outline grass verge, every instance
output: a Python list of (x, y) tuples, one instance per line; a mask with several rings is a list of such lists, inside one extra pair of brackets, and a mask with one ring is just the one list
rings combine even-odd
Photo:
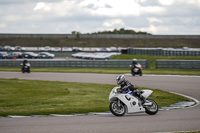
[(112, 57), (111, 60), (130, 60), (128, 59), (132, 60), (133, 58), (140, 59), (145, 59), (150, 60), (150, 69), (156, 69), (155, 67), (155, 63), (156, 59), (172, 60), (200, 60), (200, 56), (156, 56), (144, 55), (140, 55), (124, 54), (120, 54), (122, 55), (117, 55)]
[[(69, 82), (47, 81), (30, 80), (8, 79), (0, 79), (0, 116), (15, 115), (37, 115), (60, 114), (83, 113), (94, 112), (98, 112), (107, 111), (110, 109), (108, 108), (109, 104), (108, 97), (111, 90), (115, 85), (107, 85), (88, 83), (73, 83)], [(161, 90), (155, 89), (150, 89), (154, 91), (150, 98), (154, 99), (158, 103), (159, 107), (167, 106), (175, 103), (181, 101), (186, 101), (187, 99), (181, 96), (169, 93)], [(145, 88), (139, 88), (142, 89), (147, 89)]]
[[(115, 74), (121, 74), (130, 73), (130, 69), (129, 68), (125, 69), (111, 68), (70, 68), (58, 67), (40, 68), (32, 67), (31, 70), (31, 72), (57, 72), (74, 73), (98, 73)], [(200, 71), (198, 70), (189, 70), (171, 69), (143, 69), (143, 73), (146, 74), (156, 74), (173, 75), (199, 75), (200, 77)], [(21, 68), (19, 67), (0, 67), (0, 71), (15, 71), (20, 72), (21, 70)]]

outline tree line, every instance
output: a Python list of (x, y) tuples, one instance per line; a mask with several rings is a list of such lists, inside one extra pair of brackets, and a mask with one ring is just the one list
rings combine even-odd
[[(100, 31), (92, 33), (86, 33), (89, 34), (135, 34), (148, 35), (152, 35), (150, 33), (139, 31), (140, 32), (133, 31), (135, 30), (120, 28), (122, 29), (115, 29), (111, 31)], [(76, 31), (72, 31), (72, 34), (77, 34), (78, 35), (82, 33)]]

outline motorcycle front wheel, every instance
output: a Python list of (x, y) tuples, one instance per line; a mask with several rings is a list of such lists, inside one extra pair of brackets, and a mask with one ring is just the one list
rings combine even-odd
[(122, 116), (126, 113), (126, 109), (124, 105), (121, 103), (119, 107), (117, 103), (118, 102), (111, 102), (109, 107), (111, 112), (112, 112), (113, 115), (118, 116)]
[(158, 111), (158, 107), (157, 103), (153, 100), (151, 99), (147, 99), (146, 102), (151, 102), (152, 104), (153, 105), (148, 105), (143, 108), (145, 108), (145, 112), (150, 115), (155, 115)]

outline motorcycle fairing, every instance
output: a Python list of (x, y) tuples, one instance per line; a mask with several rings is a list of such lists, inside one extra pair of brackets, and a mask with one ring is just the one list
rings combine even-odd
[(140, 91), (144, 93), (140, 94), (146, 98), (150, 96), (153, 91), (151, 90), (142, 90)]
[(127, 113), (131, 113), (142, 112), (146, 111), (144, 110), (146, 109), (141, 106), (141, 102), (136, 98), (133, 96), (129, 94), (117, 94), (111, 99), (109, 100), (112, 101), (118, 99), (123, 103), (126, 105), (127, 109)]

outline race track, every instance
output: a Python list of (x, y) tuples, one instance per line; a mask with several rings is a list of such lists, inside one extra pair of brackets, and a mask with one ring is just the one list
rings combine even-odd
[[(15, 118), (0, 118), (0, 133), (66, 133), (122, 133), (159, 132), (186, 131), (191, 131), (200, 130), (200, 105), (194, 107), (185, 109), (179, 109), (167, 111), (159, 111), (157, 115), (150, 116), (144, 113), (136, 114), (126, 115), (122, 117), (116, 117), (110, 114), (79, 116), (57, 117), (37, 117)], [(133, 84), (141, 87), (156, 88), (172, 92), (180, 93), (200, 100), (200, 77), (196, 76), (165, 76), (145, 75), (141, 77), (137, 76), (133, 77), (127, 73), (126, 78), (132, 82)], [(115, 79), (117, 75), (113, 74), (100, 74), (66, 73), (50, 73), (36, 72), (28, 74), (23, 74), (19, 72), (0, 72), (0, 78), (10, 78), (42, 80), (58, 81), (77, 82), (95, 83), (106, 84), (116, 84)]]

